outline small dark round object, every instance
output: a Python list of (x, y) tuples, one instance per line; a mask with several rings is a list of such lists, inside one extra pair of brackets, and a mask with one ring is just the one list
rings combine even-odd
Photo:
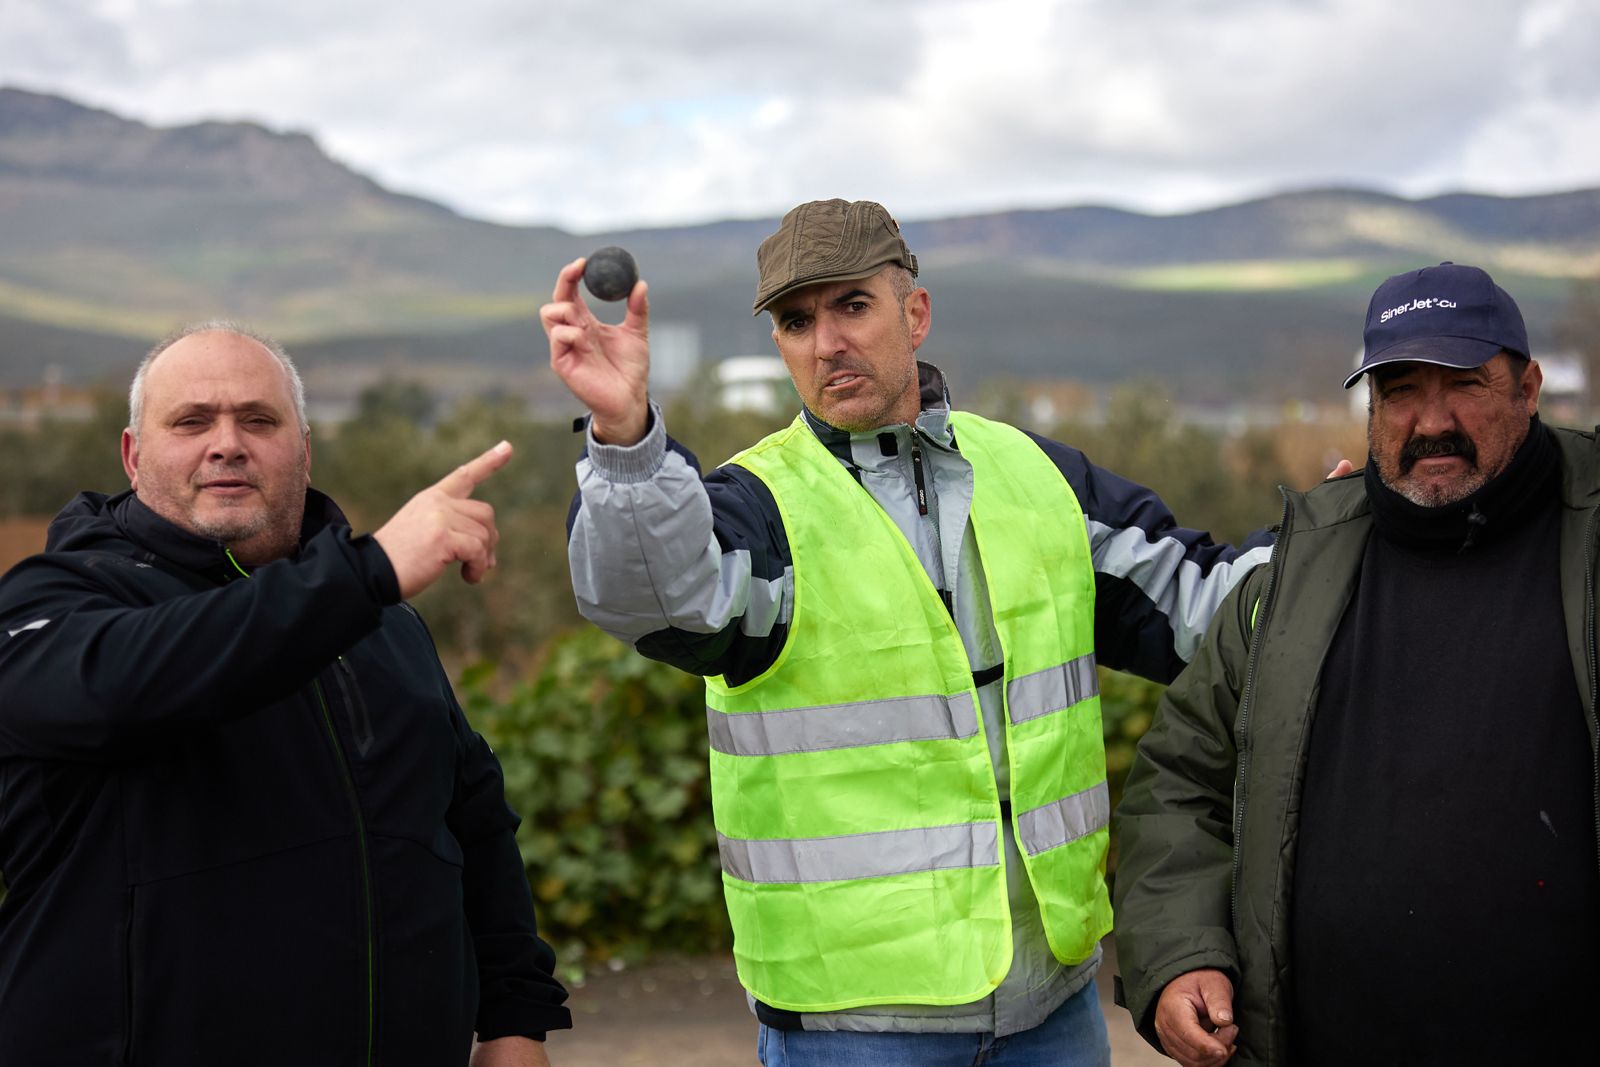
[(583, 275), (584, 284), (596, 298), (606, 301), (617, 301), (626, 299), (639, 279), (635, 260), (629, 252), (619, 246), (608, 246), (599, 249), (587, 257)]

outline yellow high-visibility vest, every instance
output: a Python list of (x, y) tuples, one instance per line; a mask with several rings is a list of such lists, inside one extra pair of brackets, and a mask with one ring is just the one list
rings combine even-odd
[[(780, 657), (765, 673), (737, 687), (707, 678), (713, 804), (740, 981), (755, 997), (782, 1010), (825, 1011), (877, 1004), (961, 1004), (991, 994), (1011, 967), (1012, 935), (1001, 835), (1002, 808), (969, 662), (955, 624), (903, 534), (799, 419), (731, 460), (758, 476), (773, 493), (790, 543), (795, 589), (789, 631)], [(1011, 816), (1051, 948), (1065, 964), (1085, 960), (1112, 924), (1104, 877), (1109, 807), (1093, 646), (1094, 580), (1085, 521), (1076, 497), (1051, 459), (1015, 428), (958, 412), (951, 416), (958, 446), (975, 473), (970, 515), (1003, 653)]]

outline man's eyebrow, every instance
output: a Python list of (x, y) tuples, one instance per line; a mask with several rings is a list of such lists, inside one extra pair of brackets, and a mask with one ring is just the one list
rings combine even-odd
[(863, 297), (872, 298), (874, 295), (867, 290), (860, 288), (855, 288), (840, 295), (829, 302), (829, 307), (838, 307)]
[(263, 398), (224, 405), (206, 401), (187, 401), (172, 409), (168, 418), (176, 418), (193, 414), (214, 415), (225, 410), (247, 413), (262, 412), (277, 415), (280, 409), (271, 401)]

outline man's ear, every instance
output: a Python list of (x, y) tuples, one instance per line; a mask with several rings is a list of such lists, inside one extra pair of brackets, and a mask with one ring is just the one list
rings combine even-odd
[(1538, 400), (1542, 385), (1542, 371), (1537, 361), (1530, 359), (1528, 365), (1524, 370), (1519, 387), (1519, 393), (1527, 407), (1527, 413), (1531, 416), (1538, 412)]
[(920, 348), (931, 327), (931, 296), (925, 288), (917, 287), (905, 299), (903, 307), (914, 348)]
[(123, 467), (130, 483), (130, 487), (137, 491), (137, 471), (139, 455), (138, 448), (138, 442), (130, 428), (125, 428), (122, 433), (120, 446)]

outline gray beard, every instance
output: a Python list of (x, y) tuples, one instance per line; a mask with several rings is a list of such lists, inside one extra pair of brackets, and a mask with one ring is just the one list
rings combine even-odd
[(262, 546), (262, 551), (252, 552), (249, 559), (240, 561), (257, 565), (290, 556), (298, 544), (301, 519), (296, 515), (291, 523), (288, 516), (275, 516), (268, 514), (258, 514), (253, 517), (236, 522), (222, 521), (194, 522), (198, 532), (221, 543), (231, 551), (238, 546), (267, 534), (274, 534)]
[(1436, 508), (1456, 503), (1475, 492), (1485, 484), (1488, 480), (1476, 474), (1466, 482), (1434, 490), (1418, 486), (1404, 486), (1395, 484), (1380, 473), (1380, 479), (1385, 486), (1412, 503), (1425, 508)]

